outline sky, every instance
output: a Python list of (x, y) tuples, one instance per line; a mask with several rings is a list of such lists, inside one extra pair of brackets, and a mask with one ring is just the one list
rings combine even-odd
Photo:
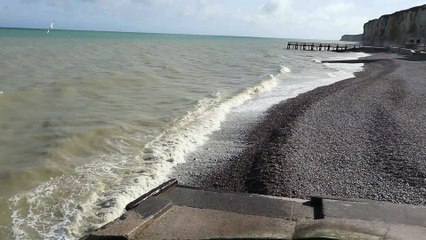
[(306, 0), (139, 0), (0, 0), (0, 27), (48, 28), (53, 19), (55, 21), (54, 28), (65, 29), (140, 32), (243, 36), (275, 37), (282, 38), (328, 39), (338, 39), (344, 34), (355, 34), (362, 33), (364, 23), (379, 16), (419, 5), (426, 4), (425, 0)]

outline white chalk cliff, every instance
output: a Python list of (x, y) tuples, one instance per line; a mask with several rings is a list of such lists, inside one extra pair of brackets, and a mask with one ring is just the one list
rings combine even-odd
[(426, 37), (426, 4), (405, 10), (382, 16), (378, 19), (372, 20), (364, 24), (363, 42), (365, 45), (380, 46), (403, 46), (413, 44), (424, 44)]

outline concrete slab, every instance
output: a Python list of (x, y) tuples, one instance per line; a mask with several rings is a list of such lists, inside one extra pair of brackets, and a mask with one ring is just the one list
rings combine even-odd
[(159, 220), (152, 224), (140, 234), (133, 239), (149, 239), (153, 240), (158, 239), (222, 239), (226, 238), (239, 239), (248, 239), (252, 238), (259, 239), (291, 239), (293, 234), (296, 223), (278, 218), (273, 218), (261, 216), (241, 214), (217, 210), (193, 208), (182, 206), (173, 206), (170, 210), (165, 213)]
[(339, 218), (327, 218), (329, 219), (311, 220), (304, 221), (298, 223), (295, 229), (295, 233), (292, 239), (345, 239), (350, 240), (354, 239), (377, 240), (382, 240), (388, 230), (388, 225), (382, 222), (374, 222), (359, 220)]
[(109, 239), (239, 239), (372, 239), (426, 239), (426, 206), (418, 206), (386, 203), (368, 200), (339, 198), (313, 197), (310, 201), (252, 194), (214, 191), (209, 191), (177, 185), (175, 181), (169, 181), (131, 202), (126, 213), (119, 218), (82, 239), (88, 240)]
[(160, 216), (172, 206), (172, 204), (170, 201), (162, 199), (151, 198), (144, 201), (144, 203), (139, 205), (131, 211), (128, 211), (120, 217), (113, 221), (107, 224), (96, 231), (83, 238), (85, 240), (94, 240), (115, 239), (119, 240), (123, 239), (131, 239), (141, 231), (149, 225), (154, 222), (156, 218)]
[(353, 240), (357, 239), (368, 240), (403, 240), (426, 239), (426, 228), (422, 227), (399, 224), (391, 224), (383, 222), (359, 220), (343, 218), (325, 218), (327, 219), (309, 220), (301, 222), (298, 222), (295, 228), (295, 233), (293, 237), (294, 240), (301, 239), (344, 239)]
[(402, 240), (424, 239), (426, 239), (426, 229), (425, 227), (413, 226), (398, 224), (391, 224), (387, 233), (386, 234), (384, 239), (395, 240), (395, 239)]
[(172, 201), (176, 205), (198, 208), (219, 210), (232, 212), (242, 214), (246, 214), (263, 216), (275, 218), (279, 218), (296, 221), (307, 219), (313, 219), (313, 211), (312, 207), (306, 205), (308, 201), (307, 200), (283, 198), (252, 194), (208, 191), (181, 186), (179, 186), (165, 192), (157, 197)]
[(324, 218), (343, 218), (364, 220), (371, 221), (378, 221), (387, 223), (411, 225), (417, 226), (426, 227), (426, 206), (409, 205), (401, 204), (394, 204), (385, 202), (381, 202), (369, 200), (359, 200), (340, 198), (329, 199), (325, 198), (322, 201), (322, 212)]

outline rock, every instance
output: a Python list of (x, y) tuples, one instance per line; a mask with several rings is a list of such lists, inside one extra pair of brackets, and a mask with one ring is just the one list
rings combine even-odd
[(394, 46), (417, 45), (425, 43), (426, 29), (426, 4), (405, 10), (382, 16), (378, 19), (372, 20), (364, 24), (363, 45), (378, 46)]
[(362, 40), (363, 34), (359, 34), (353, 35), (346, 34), (341, 37), (340, 41), (345, 41), (358, 42), (362, 42)]

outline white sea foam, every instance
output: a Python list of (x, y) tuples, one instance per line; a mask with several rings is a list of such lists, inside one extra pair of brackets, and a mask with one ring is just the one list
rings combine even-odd
[[(222, 94), (218, 93), (200, 100), (191, 111), (173, 122), (160, 134), (146, 144), (140, 144), (140, 152), (128, 154), (126, 141), (112, 140), (114, 147), (118, 149), (116, 153), (91, 156), (86, 160), (88, 164), (76, 167), (74, 173), (53, 178), (30, 191), (19, 193), (10, 199), (10, 206), (12, 213), (11, 229), (17, 239), (74, 239), (80, 237), (84, 231), (99, 227), (106, 222), (118, 217), (123, 211), (125, 204), (164, 181), (175, 165), (185, 161), (185, 155), (203, 145), (208, 139), (209, 135), (220, 128), (228, 113), (250, 104), (255, 105), (260, 111), (282, 100), (312, 89), (319, 86), (328, 84), (340, 80), (344, 76), (332, 76), (328, 78), (320, 79), (314, 75), (297, 79), (298, 69), (289, 64), (280, 66), (278, 75), (268, 75), (266, 79), (257, 85), (250, 87), (231, 97), (226, 97)], [(100, 91), (107, 86), (104, 81), (83, 81), (76, 81), (82, 84), (98, 84), (93, 88)], [(130, 88), (140, 82), (132, 82), (127, 87), (121, 77), (117, 88), (127, 94)], [(121, 98), (106, 98), (120, 107)], [(269, 67), (262, 61), (253, 61), (259, 64), (257, 68)], [(166, 85), (171, 82), (167, 81), (162, 85), (155, 85), (148, 89), (156, 89)], [(75, 88), (75, 84), (73, 87), (61, 88), (55, 94)], [(77, 56), (91, 48), (83, 47), (80, 52), (75, 51)], [(123, 55), (128, 59), (132, 52), (136, 52), (132, 46), (131, 51)], [(168, 53), (164, 50), (165, 54), (161, 59), (169, 59)], [(138, 68), (146, 63), (140, 62), (134, 65)], [(132, 139), (137, 143), (138, 137), (136, 132)], [(108, 47), (98, 53), (107, 52), (112, 47)], [(196, 84), (199, 82), (195, 81), (182, 84)], [(150, 77), (155, 78), (157, 69), (153, 73)], [(334, 69), (333, 75), (339, 73), (338, 69)], [(138, 91), (131, 99), (139, 97)], [(192, 56), (186, 60), (192, 64)], [(197, 65), (193, 68), (209, 66), (205, 64), (201, 66)], [(188, 50), (184, 49), (182, 55), (187, 54)], [(138, 54), (134, 59), (142, 59)], [(243, 53), (250, 52), (244, 48)], [(44, 76), (39, 79), (50, 79)], [(280, 81), (283, 77), (287, 81)], [(344, 72), (351, 69), (340, 70)], [(95, 44), (93, 49), (99, 46)], [(105, 98), (105, 94), (99, 96)], [(15, 72), (12, 68), (11, 73)]]
[(324, 60), (352, 60), (359, 59), (365, 57), (371, 56), (371, 54), (360, 52), (351, 52), (348, 54), (340, 54), (333, 57), (326, 57), (328, 58)]
[[(321, 65), (327, 67), (320, 70), (311, 72), (310, 73), (306, 70), (300, 73), (296, 73), (285, 76), (285, 81), (281, 81), (278, 87), (264, 95), (243, 105), (233, 111), (240, 112), (245, 112), (262, 113), (268, 108), (284, 100), (295, 97), (300, 94), (314, 89), (321, 86), (326, 86), (345, 79), (354, 77), (354, 73), (357, 72), (362, 71), (364, 64), (360, 63), (351, 64), (341, 63), (323, 63), (318, 59), (314, 59), (313, 62), (321, 63)], [(367, 56), (367, 54), (361, 53), (341, 55), (333, 59), (349, 60)], [(332, 60), (327, 58), (326, 60)]]
[(280, 73), (290, 73), (291, 72), (290, 68), (289, 68), (285, 66), (282, 66), (281, 64), (280, 69)]
[[(181, 118), (176, 120), (162, 133), (144, 147), (140, 154), (133, 156), (125, 156), (118, 154), (100, 156), (91, 163), (77, 168), (74, 175), (54, 178), (47, 182), (28, 192), (19, 194), (10, 199), (12, 213), (12, 230), (15, 237), (22, 239), (32, 239), (35, 231), (37, 237), (43, 239), (72, 239), (80, 237), (85, 230), (98, 228), (104, 223), (112, 220), (122, 214), (126, 204), (145, 192), (165, 181), (173, 166), (184, 161), (186, 154), (194, 150), (208, 139), (208, 135), (220, 128), (221, 122), (225, 120), (227, 113), (255, 96), (270, 90), (277, 86), (277, 77), (270, 75), (267, 79), (255, 86), (246, 89), (240, 93), (228, 99), (224, 99), (220, 93), (203, 99), (198, 102), (194, 109)], [(29, 232), (33, 232), (30, 237)]]
[[(357, 72), (362, 71), (364, 64), (362, 63), (324, 63), (324, 65), (331, 69), (335, 70), (335, 71), (328, 73), (331, 78), (344, 79), (351, 78), (355, 76), (354, 73)], [(370, 54), (362, 53), (353, 53), (353, 54), (345, 56), (340, 56), (327, 59), (328, 60), (353, 60), (358, 59), (364, 57), (370, 56)]]
[(225, 120), (228, 113), (262, 93), (270, 92), (256, 101), (250, 103), (260, 109), (264, 109), (287, 98), (292, 97), (322, 85), (330, 84), (348, 77), (355, 71), (359, 70), (363, 65), (324, 64), (334, 70), (327, 78), (281, 85), (277, 88), (280, 76), (291, 72), (289, 68), (280, 65), (280, 72), (277, 76), (270, 75), (258, 85), (246, 89), (233, 97), (226, 99), (219, 93), (201, 100), (196, 105), (194, 109), (181, 118), (176, 120), (162, 133), (146, 145), (139, 155), (131, 156), (124, 156), (120, 154), (106, 155), (91, 163), (77, 168), (74, 175), (54, 178), (31, 191), (17, 195), (10, 199), (12, 213), (12, 229), (15, 236), (20, 239), (31, 239), (34, 235), (29, 236), (27, 232), (36, 232), (38, 237), (44, 239), (72, 239), (80, 237), (85, 230), (98, 228), (106, 222), (110, 221), (122, 214), (125, 205), (140, 195), (164, 181), (175, 165), (185, 161), (185, 155), (193, 151), (207, 141), (209, 135), (220, 128), (221, 123)]
[(184, 162), (184, 157), (188, 152), (192, 151), (198, 146), (202, 145), (207, 139), (207, 135), (219, 129), (221, 122), (225, 120), (226, 115), (231, 109), (240, 105), (254, 96), (270, 90), (277, 85), (277, 80), (274, 76), (270, 75), (268, 79), (253, 87), (249, 88), (233, 97), (229, 99), (222, 101), (219, 93), (214, 98), (201, 100), (195, 110), (191, 112), (175, 123), (175, 125), (162, 134), (154, 141), (147, 145), (145, 152), (147, 152), (146, 158), (150, 160), (166, 160), (171, 163), (179, 163)]
[(330, 77), (330, 78), (345, 79), (355, 77), (354, 73), (357, 72), (361, 71), (363, 68), (363, 64), (361, 63), (354, 64), (342, 63), (326, 63), (325, 65), (330, 68), (335, 70), (337, 71), (328, 73)]

